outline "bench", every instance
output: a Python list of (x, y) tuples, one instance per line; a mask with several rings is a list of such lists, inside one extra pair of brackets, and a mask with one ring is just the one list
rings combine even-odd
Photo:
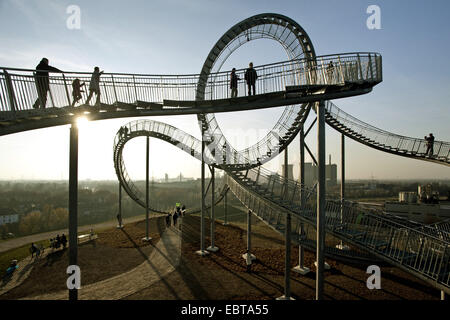
[(91, 233), (89, 234), (79, 235), (78, 238), (78, 244), (80, 244), (88, 242), (94, 240), (98, 238), (98, 235), (96, 234), (91, 234)]

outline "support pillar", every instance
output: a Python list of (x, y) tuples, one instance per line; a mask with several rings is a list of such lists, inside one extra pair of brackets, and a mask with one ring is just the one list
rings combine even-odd
[(119, 182), (119, 205), (118, 212), (119, 210), (117, 217), (118, 223), (117, 227), (118, 229), (122, 229), (123, 228), (122, 221), (122, 185), (120, 181)]
[[(69, 178), (69, 266), (77, 265), (78, 245), (77, 227), (78, 227), (77, 215), (78, 211), (78, 129), (76, 124), (71, 124), (70, 133)], [(78, 289), (71, 289), (69, 292), (69, 300), (73, 301), (78, 300)]]
[(325, 111), (325, 105), (323, 101), (316, 102), (318, 131), (317, 137), (318, 151), (318, 177), (317, 200), (317, 207), (316, 232), (317, 230), (316, 239), (316, 259), (317, 263), (316, 270), (316, 300), (323, 300), (324, 280), (324, 255), (325, 233), (324, 222), (325, 224), (325, 184), (326, 180), (325, 173), (325, 119), (324, 115)]
[(201, 209), (200, 232), (200, 250), (196, 251), (197, 254), (201, 256), (205, 256), (205, 255), (209, 254), (209, 252), (205, 250), (204, 246), (205, 236), (205, 226), (204, 222), (205, 208), (205, 163), (204, 159), (206, 142), (205, 141), (205, 130), (203, 127), (203, 123), (202, 125), (202, 142), (201, 165)]
[[(290, 268), (291, 260), (291, 214), (288, 212), (285, 217), (285, 280), (284, 278), (285, 286), (285, 291), (283, 296), (276, 299), (278, 300), (295, 300), (291, 296), (290, 280), (290, 276), (291, 266)], [(284, 160), (284, 175), (285, 183), (284, 194), (284, 198), (287, 199), (289, 194), (288, 189), (288, 147), (285, 148), (284, 155), (285, 155)]]
[[(344, 207), (345, 197), (345, 135), (341, 133), (341, 178), (340, 199), (341, 203), (340, 218), (340, 223), (343, 224)], [(343, 243), (342, 239), (339, 244), (335, 247), (341, 250), (349, 250), (348, 246), (343, 244)]]
[[(303, 126), (300, 132), (300, 184), (301, 188), (300, 191), (300, 195), (301, 205), (302, 209), (305, 209), (305, 188), (304, 190), (305, 184), (305, 146), (304, 142), (305, 136)], [(300, 275), (305, 275), (310, 272), (309, 268), (304, 266), (304, 248), (300, 243), (299, 248), (299, 265), (293, 268), (293, 271), (302, 274)], [(301, 240), (305, 233), (303, 222), (300, 222), (300, 238)]]
[(226, 226), (228, 225), (227, 214), (227, 197), (228, 191), (226, 191), (224, 197), (224, 221), (223, 225)]
[(211, 245), (206, 249), (211, 252), (216, 252), (220, 249), (219, 248), (215, 246), (215, 169), (212, 165), (211, 168), (211, 206), (210, 225), (210, 229)]
[(251, 261), (256, 260), (256, 256), (252, 254), (251, 253), (251, 218), (252, 214), (251, 210), (248, 210), (247, 221), (247, 252), (241, 256), (246, 262), (247, 260), (247, 256), (249, 253)]
[(146, 138), (146, 237), (141, 240), (145, 241), (149, 241), (152, 239), (149, 235), (149, 141), (150, 137), (148, 135)]

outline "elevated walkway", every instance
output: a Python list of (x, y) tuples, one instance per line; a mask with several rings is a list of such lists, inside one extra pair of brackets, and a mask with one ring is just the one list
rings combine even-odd
[(325, 120), (327, 124), (351, 139), (375, 149), (385, 152), (405, 157), (437, 163), (448, 166), (450, 166), (450, 143), (442, 141), (434, 141), (433, 154), (426, 154), (427, 148), (427, 141), (423, 139), (412, 138), (395, 134), (375, 127), (360, 120), (353, 117), (339, 108), (331, 102), (327, 100), (326, 107)]
[[(229, 80), (229, 72), (218, 72), (209, 74), (206, 78), (202, 75), (153, 75), (106, 73), (102, 74), (100, 83), (101, 101), (100, 106), (87, 106), (79, 103), (72, 107), (72, 80), (77, 79), (89, 86), (91, 73), (75, 72), (52, 73), (48, 78), (49, 86), (45, 108), (33, 109), (33, 105), (38, 98), (37, 82), (42, 80), (35, 75), (35, 70), (0, 68), (0, 135), (72, 123), (79, 116), (86, 116), (90, 121), (126, 117), (200, 114), (260, 109), (314, 102), (318, 100), (336, 99), (368, 93), (377, 84), (382, 81), (381, 56), (376, 53), (350, 53), (339, 55), (331, 55), (319, 57), (315, 60), (304, 58), (255, 67), (258, 74), (256, 86), (257, 96), (242, 96), (247, 92), (245, 82), (241, 81), (238, 86), (239, 97), (230, 99)], [(86, 91), (79, 102), (87, 101)], [(243, 78), (244, 68), (236, 71)], [(328, 69), (330, 62), (334, 64), (332, 70)], [(200, 89), (202, 99), (197, 98)]]

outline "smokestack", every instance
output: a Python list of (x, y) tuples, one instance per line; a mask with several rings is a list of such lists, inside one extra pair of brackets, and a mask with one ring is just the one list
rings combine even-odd
[(329, 156), (329, 165), (331, 165), (331, 153)]

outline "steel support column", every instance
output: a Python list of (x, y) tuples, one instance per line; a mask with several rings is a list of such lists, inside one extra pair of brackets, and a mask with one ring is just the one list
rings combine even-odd
[[(306, 134), (305, 136), (303, 126), (300, 131), (300, 187), (301, 185), (300, 193), (301, 207), (304, 208), (305, 204), (305, 188), (304, 190), (305, 184), (305, 145), (304, 141)], [(310, 272), (310, 268), (303, 266), (304, 260), (304, 248), (300, 243), (299, 248), (299, 266), (294, 267), (293, 271), (305, 275)], [(299, 229), (300, 242), (305, 232), (304, 229), (304, 223), (300, 221), (300, 231)]]
[(205, 225), (204, 221), (205, 211), (205, 175), (205, 149), (206, 145), (205, 136), (205, 130), (202, 126), (202, 141), (201, 164), (201, 208), (200, 231), (200, 250), (195, 252), (198, 254), (202, 256), (209, 254), (209, 252), (205, 250), (204, 246), (205, 238)]
[[(284, 295), (278, 298), (280, 300), (292, 300), (291, 296), (290, 279), (290, 273), (291, 269), (290, 265), (291, 261), (291, 214), (288, 212), (285, 217), (285, 280), (284, 278), (285, 286), (285, 290)], [(284, 183), (285, 185), (283, 198), (287, 199), (289, 194), (288, 189), (288, 146), (284, 151), (284, 179), (285, 179)]]
[(250, 255), (251, 262), (252, 261), (256, 259), (256, 258), (257, 257), (252, 254), (251, 253), (251, 220), (252, 214), (251, 210), (248, 210), (247, 219), (247, 252), (241, 256), (246, 262), (247, 260), (247, 255)]
[[(69, 265), (73, 266), (77, 266), (78, 245), (77, 228), (78, 220), (77, 222), (78, 204), (78, 127), (73, 123), (70, 129), (70, 144), (69, 167)], [(78, 300), (78, 289), (69, 289), (69, 300)]]
[(142, 241), (149, 241), (152, 239), (149, 235), (149, 170), (149, 142), (150, 138), (148, 135), (146, 138), (146, 237), (142, 239), (144, 240)]
[[(340, 222), (342, 225), (343, 221), (344, 210), (345, 196), (345, 135), (341, 133), (341, 177), (340, 200), (341, 204), (340, 213)], [(342, 240), (341, 239), (340, 244), (336, 245), (337, 248), (343, 250), (348, 250), (349, 248), (348, 246), (344, 245)]]
[(325, 220), (325, 184), (326, 180), (325, 173), (325, 119), (324, 115), (325, 111), (325, 106), (323, 101), (316, 102), (318, 131), (317, 135), (318, 153), (318, 177), (317, 200), (317, 224), (316, 228), (317, 232), (316, 237), (316, 259), (317, 263), (316, 270), (316, 300), (323, 300), (324, 278), (324, 254), (325, 232), (324, 226)]
[(120, 181), (119, 182), (119, 204), (117, 220), (118, 218), (118, 224), (117, 228), (123, 228), (122, 221), (122, 185)]
[(215, 169), (212, 165), (210, 168), (211, 174), (211, 206), (210, 225), (210, 229), (211, 245), (206, 249), (211, 252), (216, 252), (220, 249), (219, 248), (215, 246)]
[(227, 216), (227, 197), (228, 191), (226, 191), (224, 197), (224, 221), (223, 225), (225, 226), (228, 225)]

